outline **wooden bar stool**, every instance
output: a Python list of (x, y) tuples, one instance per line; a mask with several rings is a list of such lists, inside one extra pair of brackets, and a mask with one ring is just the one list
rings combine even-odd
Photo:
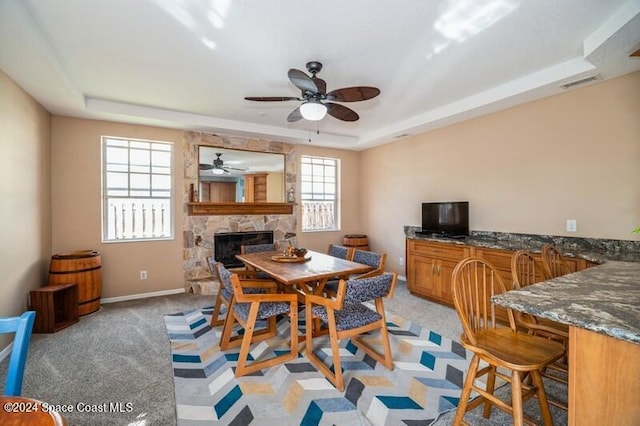
[(542, 259), (543, 265), (547, 278), (550, 279), (571, 273), (572, 272), (569, 266), (564, 260), (562, 253), (556, 248), (549, 244), (542, 245)]
[[(565, 353), (562, 359), (557, 362), (550, 365), (548, 369), (542, 371), (542, 376), (559, 382), (567, 385), (568, 381), (568, 373), (567, 354), (569, 339), (569, 327), (564, 324), (558, 323), (554, 321), (517, 311), (515, 317), (517, 325), (527, 330), (529, 334), (538, 336), (557, 341), (562, 344), (565, 349)], [(541, 266), (531, 253), (525, 250), (519, 250), (512, 255), (511, 267), (514, 289), (520, 289), (546, 279), (546, 274)], [(566, 410), (567, 406), (566, 402), (549, 399), (549, 403), (558, 407)], [(553, 375), (549, 370), (556, 372)]]
[[(538, 398), (544, 425), (553, 425), (541, 376), (540, 371), (563, 356), (564, 348), (560, 343), (536, 336), (517, 331), (514, 317), (511, 310), (507, 309), (509, 327), (498, 327), (495, 316), (495, 309), (490, 300), (491, 296), (507, 291), (504, 283), (495, 267), (485, 260), (477, 257), (470, 257), (459, 262), (453, 272), (453, 298), (455, 307), (463, 327), (461, 342), (463, 346), (473, 354), (454, 420), (454, 425), (464, 424), (464, 413), (484, 403), (483, 416), (489, 419), (492, 405), (512, 415), (514, 425), (535, 424), (529, 419), (524, 417), (523, 402), (533, 396)], [(511, 383), (512, 396), (510, 404), (496, 397), (494, 391), (496, 376)], [(482, 388), (474, 383), (477, 377), (487, 375), (486, 388)], [(469, 400), (472, 389), (481, 396), (470, 403)], [(527, 375), (531, 377), (532, 385), (522, 382)], [(487, 363), (487, 367), (479, 368), (480, 361)], [(511, 374), (503, 374), (505, 369)]]

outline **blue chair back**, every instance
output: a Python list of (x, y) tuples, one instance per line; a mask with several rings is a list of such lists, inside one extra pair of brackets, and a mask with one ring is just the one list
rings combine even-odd
[(353, 261), (359, 263), (367, 265), (372, 267), (375, 269), (380, 269), (384, 268), (385, 255), (376, 252), (360, 250), (356, 249), (353, 256)]
[(241, 251), (246, 254), (251, 253), (265, 252), (272, 251), (276, 251), (276, 247), (274, 243), (270, 243), (266, 244), (262, 244), (246, 245), (241, 246)]
[(328, 250), (328, 254), (333, 257), (344, 259), (349, 259), (349, 258), (351, 254), (351, 249), (347, 247), (333, 244), (331, 244)]
[(218, 266), (218, 275), (222, 286), (220, 290), (225, 301), (229, 301), (233, 295), (233, 287), (230, 278), (233, 273), (226, 268), (221, 262)]
[(394, 285), (394, 274), (388, 272), (374, 277), (348, 280), (346, 290), (344, 301), (344, 305), (358, 304), (359, 303), (374, 300), (378, 298), (387, 296), (392, 290), (392, 285)]
[(14, 340), (9, 363), (6, 382), (4, 390), (4, 395), (11, 396), (20, 396), (21, 392), (24, 372), (29, 344), (35, 318), (35, 311), (27, 311), (18, 317), (0, 318), (0, 333), (15, 333)]

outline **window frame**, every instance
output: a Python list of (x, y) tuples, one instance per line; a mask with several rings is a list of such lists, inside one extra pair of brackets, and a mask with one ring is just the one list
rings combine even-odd
[[(103, 244), (158, 241), (169, 241), (175, 239), (175, 168), (174, 164), (175, 156), (175, 142), (167, 141), (104, 135), (100, 137), (101, 151), (101, 240)], [(134, 200), (149, 200), (164, 201), (169, 213), (168, 231), (168, 236), (120, 237), (108, 238), (109, 226), (108, 221), (110, 217), (108, 210), (112, 207), (108, 201), (113, 199)], [(107, 186), (107, 175), (109, 171), (107, 165), (107, 151), (109, 139), (127, 143), (127, 161), (126, 165), (127, 185), (128, 196), (109, 195)], [(149, 172), (135, 171), (133, 175), (147, 175), (150, 181), (149, 186), (149, 196), (130, 195), (131, 191), (135, 189), (131, 184), (132, 167), (131, 154), (132, 149), (138, 150), (143, 148), (130, 146), (133, 143), (146, 143), (151, 144), (149, 148)], [(153, 156), (153, 152), (168, 152), (169, 156), (168, 174), (169, 178), (168, 196), (153, 196), (153, 176), (166, 176), (166, 174), (153, 172), (154, 167)], [(168, 150), (153, 150), (153, 144), (160, 144), (168, 146)], [(168, 166), (155, 164), (156, 168), (165, 168)], [(129, 201), (133, 204), (136, 201)]]
[[(340, 186), (341, 176), (340, 172), (341, 166), (341, 162), (339, 158), (329, 157), (314, 155), (302, 155), (300, 162), (300, 182), (301, 186), (300, 191), (300, 200), (301, 210), (300, 217), (301, 223), (300, 228), (302, 233), (319, 232), (336, 232), (341, 230), (341, 205)], [(334, 164), (335, 169), (334, 198), (330, 201), (333, 201), (334, 207), (333, 219), (334, 225), (332, 228), (322, 229), (305, 229), (304, 212), (305, 207), (304, 204), (308, 201), (315, 202), (327, 201), (326, 196), (327, 192), (322, 192), (325, 194), (325, 198), (321, 199), (305, 199), (303, 189), (304, 183), (309, 182), (304, 180), (303, 167), (305, 159), (313, 160), (332, 161)], [(313, 173), (311, 174), (312, 178), (309, 183), (313, 184)], [(326, 180), (322, 180), (323, 185), (327, 184)], [(323, 167), (327, 167), (325, 164)]]

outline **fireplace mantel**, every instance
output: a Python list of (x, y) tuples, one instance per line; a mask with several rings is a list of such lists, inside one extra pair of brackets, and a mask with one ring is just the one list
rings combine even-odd
[(294, 203), (233, 203), (235, 202), (221, 203), (191, 202), (187, 204), (188, 206), (188, 215), (251, 215), (255, 214), (260, 215), (288, 215), (293, 214), (293, 209)]

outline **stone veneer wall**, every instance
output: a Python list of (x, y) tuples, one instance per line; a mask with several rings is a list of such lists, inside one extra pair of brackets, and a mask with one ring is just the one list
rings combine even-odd
[[(274, 230), (274, 240), (282, 239), (287, 232), (295, 232), (297, 207), (294, 206), (294, 215), (277, 215), (189, 216), (187, 208), (190, 184), (198, 189), (198, 149), (200, 145), (253, 151), (279, 153), (285, 154), (286, 160), (285, 195), (292, 187), (295, 191), (296, 175), (296, 154), (293, 145), (276, 141), (262, 140), (197, 132), (184, 132), (183, 137), (184, 178), (183, 199), (183, 266), (185, 282), (185, 287), (190, 288), (190, 283), (186, 281), (211, 276), (207, 262), (207, 257), (214, 255), (213, 237), (216, 232), (236, 232), (262, 230)], [(201, 237), (201, 242), (196, 243), (197, 237)]]

